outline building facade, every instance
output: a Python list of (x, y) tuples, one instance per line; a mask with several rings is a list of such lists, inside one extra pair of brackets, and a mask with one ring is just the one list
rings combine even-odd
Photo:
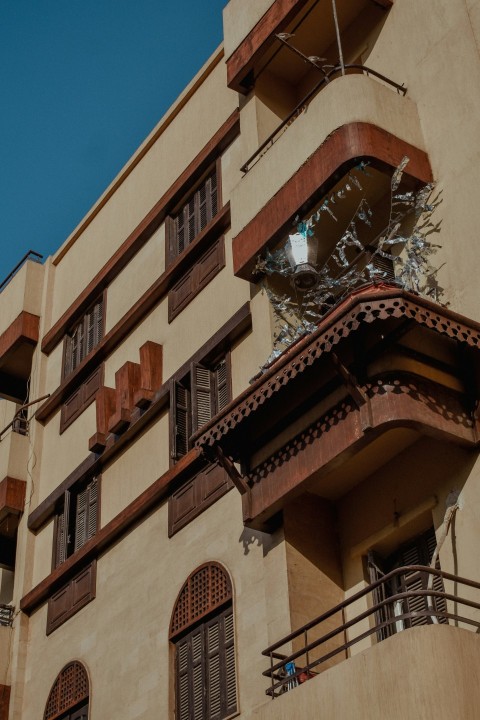
[(193, 720), (319, 718), (477, 718), (480, 701), (480, 528), (478, 271), (480, 92), (480, 2), (471, 0), (232, 0), (224, 8), (224, 41), (62, 247), (42, 264), (28, 258), (0, 292), (0, 389), (4, 419), (0, 442), (0, 717), (5, 720), (162, 719)]

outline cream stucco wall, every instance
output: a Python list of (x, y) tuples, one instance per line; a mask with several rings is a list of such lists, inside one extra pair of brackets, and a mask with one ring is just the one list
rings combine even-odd
[(231, 54), (244, 39), (273, 3), (273, 0), (230, 0), (223, 11), (224, 38), (225, 56), (228, 59)]
[[(47, 638), (45, 634), (46, 606), (35, 612), (30, 621), (30, 646), (22, 717), (41, 720), (46, 698), (57, 673), (73, 656), (86, 664), (91, 680), (91, 719), (115, 716), (121, 718), (150, 720), (154, 716), (167, 718), (169, 713), (169, 653), (168, 630), (171, 612), (182, 584), (190, 572), (207, 559), (220, 561), (231, 574), (234, 590), (234, 601), (239, 705), (243, 716), (264, 700), (265, 680), (262, 676), (263, 660), (260, 652), (269, 642), (268, 625), (278, 620), (285, 627), (282, 617), (286, 609), (279, 600), (285, 597), (284, 578), (277, 560), (282, 561), (282, 543), (261, 533), (244, 533), (241, 521), (240, 500), (237, 491), (231, 491), (208, 511), (208, 523), (199, 518), (168, 541), (167, 534), (167, 508), (166, 504), (139, 525), (134, 533), (118, 543), (98, 560), (97, 598)], [(44, 664), (45, 653), (55, 658), (55, 662)], [(224, 531), (226, 523), (230, 530), (227, 536)]]
[(0, 334), (3, 333), (22, 311), (37, 315), (41, 315), (42, 296), (44, 273), (44, 266), (41, 264), (28, 259), (2, 291), (0, 295), (0, 302), (2, 309), (0, 323)]

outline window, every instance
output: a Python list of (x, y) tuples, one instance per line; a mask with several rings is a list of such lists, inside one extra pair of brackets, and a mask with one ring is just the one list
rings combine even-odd
[(68, 664), (59, 674), (53, 685), (48, 698), (44, 714), (44, 720), (87, 720), (88, 716), (89, 683), (87, 673), (84, 667), (80, 662), (75, 661)]
[(226, 406), (231, 399), (230, 378), (230, 355), (228, 354), (212, 363), (192, 363), (190, 372), (181, 380), (172, 382), (171, 410), (170, 414), (171, 430), (171, 456), (175, 461), (187, 453), (190, 448), (190, 437), (216, 414)]
[(200, 184), (176, 213), (170, 216), (168, 232), (169, 246), (169, 254), (171, 260), (183, 252), (188, 245), (201, 233), (217, 213), (219, 204), (218, 197), (217, 168), (215, 168)]
[(172, 617), (170, 637), (175, 646), (175, 672), (176, 720), (222, 720), (237, 711), (235, 665), (234, 632), (231, 583), (225, 570), (217, 563), (208, 563), (192, 573), (180, 592)]
[(64, 367), (63, 376), (65, 377), (74, 371), (83, 360), (93, 349), (99, 343), (103, 336), (103, 319), (104, 304), (102, 296), (85, 314), (82, 318), (67, 335), (65, 339), (64, 354)]
[(72, 488), (65, 492), (62, 507), (56, 518), (54, 565), (58, 566), (83, 545), (96, 533), (98, 522), (98, 488), (99, 482), (98, 478), (90, 478), (88, 482)]
[[(376, 614), (377, 624), (388, 623), (377, 631), (377, 639), (382, 640), (398, 631), (415, 626), (429, 624), (433, 621), (425, 615), (430, 603), (439, 612), (446, 612), (446, 605), (444, 599), (427, 596), (408, 596), (403, 599), (394, 603), (384, 605)], [(368, 564), (370, 579), (372, 583), (396, 568), (419, 565), (429, 566), (436, 546), (436, 538), (434, 528), (430, 527), (427, 531), (403, 545), (394, 553), (386, 559), (373, 552), (369, 553)], [(393, 577), (387, 585), (380, 585), (374, 592), (374, 600), (376, 604), (385, 601), (394, 595), (422, 590), (427, 590), (429, 574), (416, 570), (412, 570)], [(433, 590), (444, 592), (443, 579), (435, 575), (433, 582)], [(394, 625), (387, 622), (398, 615), (407, 615), (403, 619), (396, 621)], [(447, 622), (446, 618), (439, 617), (438, 622), (443, 623)], [(438, 561), (436, 569), (441, 569)]]

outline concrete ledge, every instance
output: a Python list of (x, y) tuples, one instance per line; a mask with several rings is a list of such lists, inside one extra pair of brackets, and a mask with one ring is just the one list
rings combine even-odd
[(296, 717), (305, 720), (317, 720), (321, 717), (338, 720), (434, 720), (450, 720), (454, 718), (469, 720), (477, 718), (480, 705), (480, 636), (473, 632), (449, 626), (422, 626), (404, 631), (328, 670), (297, 688), (274, 700), (268, 700), (248, 716), (249, 720), (291, 720)]

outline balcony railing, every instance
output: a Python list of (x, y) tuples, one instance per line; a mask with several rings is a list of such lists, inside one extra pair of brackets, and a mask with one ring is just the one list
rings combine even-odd
[[(480, 590), (480, 584), (430, 567), (415, 565), (395, 569), (364, 589), (263, 651), (263, 655), (270, 657), (270, 668), (262, 674), (271, 679), (266, 694), (274, 698), (311, 678), (323, 670), (327, 661), (342, 653), (345, 659), (351, 646), (374, 635), (378, 641), (413, 626), (435, 624), (471, 625), (480, 630), (480, 603), (458, 595), (458, 586)], [(354, 603), (358, 603), (366, 598), (369, 608), (346, 621)], [(322, 624), (327, 623), (330, 629), (335, 623), (335, 615), (342, 621), (327, 632), (322, 632)], [(444, 581), (453, 583), (454, 593), (444, 592)], [(287, 654), (281, 652), (285, 647), (298, 649)], [(391, 592), (394, 587), (404, 590), (400, 592)]]
[[(242, 173), (247, 173), (251, 168), (296, 118), (301, 115), (315, 96), (332, 80), (343, 73), (343, 68), (339, 64), (327, 72), (322, 77), (290, 113), (256, 150), (242, 166), (240, 169)], [(408, 89), (403, 85), (396, 83), (375, 70), (359, 64), (349, 64), (344, 66), (344, 68), (347, 74), (357, 73), (375, 77), (394, 88), (397, 92), (405, 95)]]
[(13, 619), (14, 607), (10, 605), (0, 604), (0, 626), (11, 627)]

